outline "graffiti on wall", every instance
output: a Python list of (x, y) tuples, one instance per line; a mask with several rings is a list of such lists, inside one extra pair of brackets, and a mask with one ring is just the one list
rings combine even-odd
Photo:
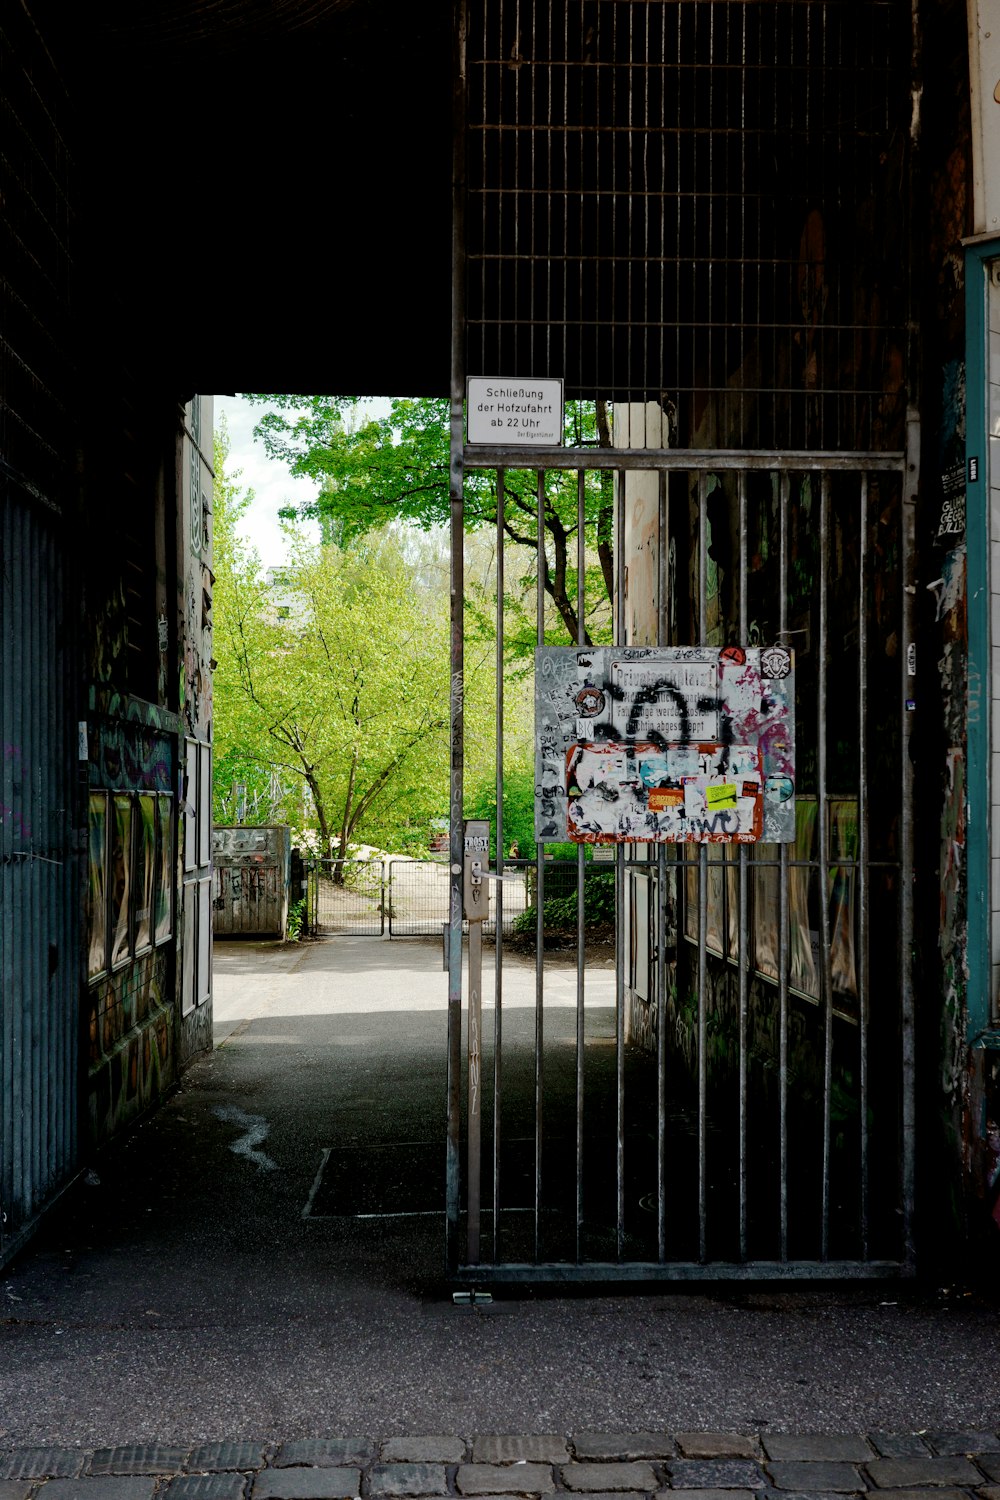
[(166, 794), (109, 792), (94, 789), (89, 793), (87, 911), (88, 978), (92, 984), (110, 970), (119, 969), (173, 936), (173, 796)]
[(783, 646), (747, 648), (668, 647), (538, 648), (536, 652), (536, 839), (587, 843), (650, 842), (791, 842), (795, 840), (794, 659)]

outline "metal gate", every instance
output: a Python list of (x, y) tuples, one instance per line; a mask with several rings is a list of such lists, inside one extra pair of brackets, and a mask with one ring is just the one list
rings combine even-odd
[[(452, 1271), (470, 1281), (802, 1276), (884, 1276), (912, 1269), (912, 999), (910, 983), (912, 838), (908, 749), (912, 520), (901, 455), (707, 454), (609, 451), (588, 455), (577, 480), (582, 538), (584, 485), (596, 466), (615, 473), (618, 547), (614, 642), (635, 642), (627, 574), (653, 542), (656, 644), (787, 642), (798, 659), (796, 842), (789, 845), (632, 845), (615, 849), (616, 933), (613, 988), (590, 944), (582, 897), (589, 860), (579, 849), (575, 992), (568, 1008), (564, 967), (554, 974), (544, 948), (545, 844), (539, 845), (535, 1006), (531, 1030), (503, 1015), (503, 937), (496, 943), (494, 986), (482, 985), (478, 935), (467, 986), (455, 961), (450, 972), (448, 1229)], [(656, 495), (652, 530), (638, 538), (633, 485), (646, 482)], [(503, 850), (503, 733), (497, 749), (498, 849)], [(559, 470), (534, 471), (539, 514)], [(735, 540), (728, 571), (710, 556), (726, 534)], [(456, 692), (455, 772), (461, 775), (461, 697)], [(453, 862), (453, 899), (461, 909), (461, 845)], [(542, 580), (538, 580), (538, 641), (546, 637)], [(465, 451), (466, 465), (495, 462), (498, 455)], [(498, 671), (497, 723), (503, 725), (503, 669)], [(497, 611), (498, 663), (503, 663), (503, 609)], [(578, 606), (582, 621), (584, 558), (580, 555)], [(481, 997), (493, 987), (492, 1027)]]
[[(432, 937), (440, 940), (449, 919), (450, 881), (446, 861), (396, 858), (384, 860), (312, 860), (308, 870), (308, 928), (314, 936)], [(515, 920), (532, 903), (535, 880), (534, 861), (520, 859), (510, 866), (511, 881), (499, 916), (505, 933), (510, 936)], [(498, 908), (492, 900), (484, 927), (486, 936), (494, 936)]]
[(386, 931), (386, 891), (385, 862), (380, 860), (316, 859), (310, 863), (308, 877), (308, 927), (316, 936), (383, 936)]
[[(913, 1269), (912, 836), (909, 739), (912, 701), (913, 508), (919, 444), (906, 393), (916, 319), (908, 267), (910, 131), (917, 117), (911, 8), (904, 1), (770, 0), (715, 6), (696, 0), (456, 0), (451, 427), (452, 614), (451, 919), (447, 1261), (452, 1274), (475, 1280), (885, 1275)], [(503, 825), (504, 548), (511, 539), (535, 550), (537, 642), (587, 645), (585, 572), (599, 570), (609, 585), (616, 647), (781, 648), (795, 651), (795, 842), (730, 846), (633, 844), (614, 853), (616, 947), (611, 969), (592, 951), (581, 897), (574, 982), (548, 962), (543, 943), (545, 846), (540, 844), (534, 1014), (505, 1014), (501, 939), (494, 984), (478, 981), (478, 932), (471, 934), (472, 977), (463, 996), (464, 530), (466, 498), (497, 519), (497, 811)], [(552, 442), (533, 441), (556, 384), (569, 403)], [(509, 400), (521, 390), (524, 403), (515, 444)], [(467, 376), (483, 394), (466, 410)]]

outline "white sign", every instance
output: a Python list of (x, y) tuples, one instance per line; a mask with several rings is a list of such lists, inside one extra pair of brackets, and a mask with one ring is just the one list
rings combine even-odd
[(719, 740), (718, 673), (715, 663), (703, 664), (656, 662), (627, 663), (611, 660), (612, 682), (615, 688), (612, 707), (612, 722), (619, 737), (632, 739), (647, 738), (658, 733), (664, 740), (678, 742), (706, 742)]
[(469, 377), (467, 383), (467, 439), (470, 444), (561, 446), (563, 439), (563, 381), (559, 379), (532, 379)]

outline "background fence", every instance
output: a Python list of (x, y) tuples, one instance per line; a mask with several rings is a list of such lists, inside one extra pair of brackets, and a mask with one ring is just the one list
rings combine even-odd
[[(313, 860), (308, 872), (309, 931), (316, 936), (440, 937), (449, 916), (449, 868), (447, 860), (393, 859), (381, 860)], [(496, 935), (498, 909), (504, 935), (513, 933), (515, 920), (533, 904), (537, 880), (535, 860), (505, 861), (503, 885), (489, 881), (489, 906), (483, 936)], [(545, 899), (576, 895), (577, 861), (545, 861)], [(599, 874), (599, 867), (588, 862), (587, 873)]]

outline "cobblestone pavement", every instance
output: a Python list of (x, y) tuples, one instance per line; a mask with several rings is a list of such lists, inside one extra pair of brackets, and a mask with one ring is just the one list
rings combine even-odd
[(656, 1432), (394, 1437), (379, 1443), (357, 1436), (270, 1442), (220, 1442), (180, 1445), (128, 1445), (92, 1450), (64, 1447), (26, 1447), (0, 1451), (0, 1500), (355, 1500), (403, 1500), (407, 1497), (473, 1497), (484, 1500), (569, 1494), (599, 1500), (785, 1500), (839, 1500), (873, 1491), (889, 1500), (1000, 1500), (1000, 1440), (995, 1432), (967, 1431), (826, 1434), (776, 1433), (756, 1435), (704, 1432)]

